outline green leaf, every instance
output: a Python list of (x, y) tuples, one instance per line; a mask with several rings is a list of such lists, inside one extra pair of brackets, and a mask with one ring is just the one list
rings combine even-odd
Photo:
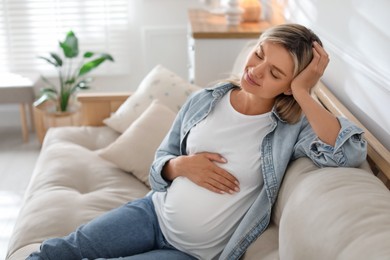
[(53, 93), (47, 92), (43, 94), (42, 93), (41, 97), (34, 102), (34, 106), (40, 106), (38, 105), (42, 104), (47, 101), (51, 100), (55, 100), (57, 99), (57, 95)]
[(63, 62), (61, 58), (55, 53), (51, 52), (50, 54), (51, 56), (55, 61), (57, 65), (56, 67), (61, 67), (63, 64)]
[(62, 95), (60, 97), (60, 108), (62, 112), (68, 111), (67, 110), (67, 109), (69, 101), (69, 97), (70, 97), (72, 93), (71, 94), (71, 90), (69, 91), (63, 91)]
[(75, 78), (71, 78), (66, 81), (65, 82), (66, 85), (71, 85), (75, 83), (76, 79)]
[(58, 65), (54, 59), (54, 61), (51, 59), (46, 57), (40, 56), (37, 57), (40, 59), (42, 59), (55, 66), (56, 67), (58, 67)]
[(65, 42), (59, 42), (59, 44), (63, 51), (65, 57), (69, 58), (73, 58), (77, 57), (79, 52), (78, 45), (78, 40), (75, 34), (71, 31), (69, 32), (68, 32), (64, 41)]
[(109, 54), (105, 53), (103, 53), (102, 52), (101, 57), (104, 57), (108, 60), (112, 62), (114, 62), (114, 61), (113, 57)]
[(56, 89), (50, 88), (42, 88), (40, 91), (40, 92), (43, 96), (43, 94), (48, 94), (48, 95), (52, 94), (56, 94), (57, 95), (58, 93)]
[(101, 57), (98, 58), (94, 60), (90, 61), (86, 63), (80, 68), (78, 76), (80, 76), (84, 75), (88, 73), (92, 70), (96, 68), (105, 61), (108, 60), (113, 61), (113, 59), (111, 55), (107, 54), (101, 54)]
[(89, 52), (85, 52), (83, 56), (85, 58), (90, 58), (96, 53), (91, 52), (87, 51)]

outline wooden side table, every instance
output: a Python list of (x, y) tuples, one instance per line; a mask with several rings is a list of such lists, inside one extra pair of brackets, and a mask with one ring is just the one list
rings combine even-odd
[(33, 119), (32, 104), (35, 98), (34, 91), (34, 86), (37, 82), (39, 78), (37, 75), (26, 77), (15, 74), (7, 73), (5, 74), (0, 74), (0, 103), (19, 103), (22, 131), (23, 140), (26, 142), (29, 140), (29, 133), (26, 112), (28, 109), (30, 116), (30, 126), (33, 131)]

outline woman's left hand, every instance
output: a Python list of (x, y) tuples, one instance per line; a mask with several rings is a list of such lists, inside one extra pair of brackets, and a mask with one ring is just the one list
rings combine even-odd
[(294, 98), (300, 106), (304, 115), (305, 115), (318, 138), (329, 145), (334, 146), (341, 127), (339, 122), (336, 117), (322, 106), (310, 95), (310, 91), (316, 84), (323, 74), (329, 62), (328, 54), (325, 51), (317, 42), (313, 42), (313, 59), (305, 69), (294, 78), (291, 84), (291, 88)]
[(293, 95), (298, 90), (304, 90), (310, 93), (310, 89), (314, 87), (323, 74), (329, 62), (329, 57), (328, 55), (321, 45), (316, 42), (313, 42), (313, 58), (307, 67), (294, 78), (291, 84), (291, 88)]

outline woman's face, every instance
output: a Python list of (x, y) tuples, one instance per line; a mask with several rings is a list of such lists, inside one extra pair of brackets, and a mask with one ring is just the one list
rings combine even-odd
[(265, 41), (252, 52), (248, 58), (241, 81), (241, 88), (245, 91), (262, 98), (273, 99), (282, 93), (291, 94), (290, 85), (293, 78), (294, 63), (292, 58), (288, 51), (283, 46), (279, 44)]

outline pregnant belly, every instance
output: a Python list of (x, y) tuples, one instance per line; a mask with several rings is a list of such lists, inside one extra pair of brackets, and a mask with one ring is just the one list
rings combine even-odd
[(209, 243), (213, 240), (218, 240), (229, 235), (249, 206), (248, 197), (242, 189), (239, 193), (231, 194), (221, 194), (215, 193), (197, 185), (184, 177), (178, 177), (172, 184), (167, 193), (165, 198), (164, 209), (165, 220), (168, 227), (178, 236), (189, 243), (198, 243), (201, 241), (208, 241)]

